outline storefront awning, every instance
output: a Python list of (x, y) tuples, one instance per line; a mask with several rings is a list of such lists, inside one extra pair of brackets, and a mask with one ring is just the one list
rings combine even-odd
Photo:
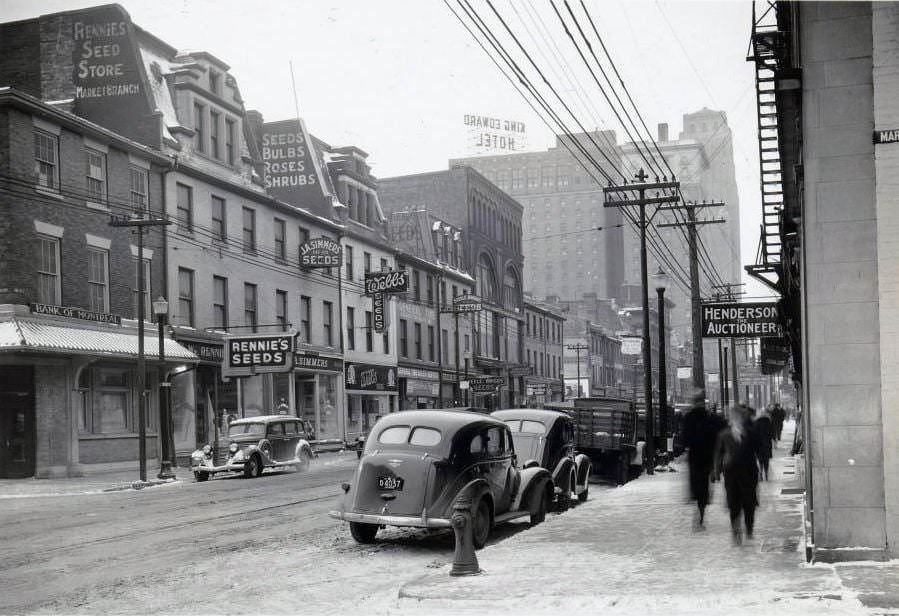
[[(131, 359), (136, 359), (138, 355), (138, 337), (136, 328), (80, 328), (24, 318), (14, 318), (0, 322), (0, 352), (18, 352), (27, 351), (65, 354), (94, 355)], [(165, 360), (196, 362), (198, 357), (173, 340), (166, 338), (164, 342)], [(158, 337), (149, 335), (156, 332), (155, 328), (147, 327), (145, 335), (145, 356), (149, 359), (158, 359)]]

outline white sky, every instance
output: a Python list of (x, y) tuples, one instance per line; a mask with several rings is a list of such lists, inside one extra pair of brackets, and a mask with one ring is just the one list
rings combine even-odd
[[(526, 122), (528, 149), (546, 149), (555, 139), (440, 0), (371, 1), (205, 0), (120, 0), (136, 23), (179, 49), (205, 49), (230, 65), (248, 109), (259, 109), (268, 121), (295, 116), (288, 62), (294, 63), (300, 111), (312, 133), (334, 145), (356, 145), (369, 153), (375, 175), (384, 177), (446, 168), (448, 158), (469, 155), (462, 118), (467, 113), (488, 114)], [(591, 14), (651, 131), (658, 122), (668, 122), (673, 138), (681, 128), (681, 114), (705, 107), (724, 110), (734, 133), (736, 166), (740, 195), (743, 264), (755, 261), (760, 217), (753, 69), (745, 59), (751, 22), (751, 2), (685, 2), (633, 0), (585, 0)], [(0, 19), (8, 21), (100, 3), (89, 0), (0, 0)], [(601, 120), (584, 126), (617, 129), (620, 143), (626, 138), (587, 72), (581, 82)], [(515, 11), (529, 20), (522, 1), (494, 0), (494, 5), (521, 35), (523, 42), (536, 52)], [(533, 2), (560, 48), (573, 50), (548, 2)], [(491, 11), (484, 0), (470, 0), (485, 18)], [(768, 294), (761, 285), (750, 281), (748, 295)], [(562, 96), (577, 102), (576, 93), (562, 90)]]

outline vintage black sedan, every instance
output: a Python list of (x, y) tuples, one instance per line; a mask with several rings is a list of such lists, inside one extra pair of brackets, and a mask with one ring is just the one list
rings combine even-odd
[(591, 462), (588, 456), (576, 453), (574, 422), (568, 414), (556, 411), (523, 408), (497, 411), (491, 414), (506, 423), (511, 431), (517, 453), (524, 462), (525, 467), (533, 463), (550, 470), (554, 481), (556, 496), (556, 504), (559, 510), (567, 510), (573, 498), (583, 501), (587, 501), (589, 490), (589, 480), (592, 470)]
[(212, 446), (208, 444), (201, 449), (194, 451), (191, 456), (191, 469), (197, 481), (205, 481), (215, 474), (225, 472), (241, 472), (246, 477), (250, 478), (259, 476), (265, 468), (275, 468), (292, 467), (303, 469), (307, 468), (315, 456), (312, 450), (303, 420), (285, 415), (272, 415), (247, 418), (232, 421), (229, 425), (228, 436), (229, 440), (228, 457), (222, 465), (214, 464)]
[(554, 487), (549, 471), (536, 465), (524, 469), (519, 466), (511, 433), (506, 424), (488, 415), (464, 410), (442, 409), (397, 412), (381, 418), (371, 430), (352, 481), (342, 485), (344, 492), (335, 511), (328, 512), (332, 517), (349, 522), (352, 537), (359, 543), (372, 543), (380, 527), (389, 526), (430, 528), (449, 528), (454, 504), (461, 492), (472, 497), (473, 538), (476, 549), (485, 545), (493, 525), (520, 518), (529, 518), (532, 525), (542, 522), (553, 497)]

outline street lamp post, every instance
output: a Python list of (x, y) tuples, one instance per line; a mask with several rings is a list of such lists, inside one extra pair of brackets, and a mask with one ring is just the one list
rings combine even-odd
[(160, 469), (157, 478), (162, 479), (176, 479), (175, 474), (172, 469), (173, 456), (171, 419), (168, 401), (168, 390), (170, 385), (165, 378), (164, 326), (168, 311), (168, 303), (162, 296), (152, 302), (153, 312), (157, 319), (158, 325), (158, 352), (159, 356), (158, 375), (159, 388), (158, 392), (159, 404), (159, 435), (162, 443)]
[(664, 294), (669, 282), (669, 276), (660, 268), (653, 276), (653, 280), (658, 296), (659, 344), (659, 404), (660, 448), (667, 453), (667, 435), (668, 431), (667, 418), (667, 394), (666, 349), (667, 338), (665, 328), (665, 315)]

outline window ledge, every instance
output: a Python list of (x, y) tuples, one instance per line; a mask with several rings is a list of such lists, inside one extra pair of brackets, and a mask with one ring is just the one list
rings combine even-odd
[(88, 208), (105, 212), (109, 212), (108, 206), (102, 204), (94, 201), (86, 200), (85, 204)]
[(40, 185), (35, 185), (34, 188), (36, 192), (58, 199), (64, 201), (65, 197), (56, 189), (50, 188)]
[[(117, 433), (105, 434), (79, 433), (79, 440), (98, 440), (121, 439), (139, 439), (139, 433)], [(147, 431), (145, 436), (149, 437), (156, 438), (158, 434), (155, 432)]]

